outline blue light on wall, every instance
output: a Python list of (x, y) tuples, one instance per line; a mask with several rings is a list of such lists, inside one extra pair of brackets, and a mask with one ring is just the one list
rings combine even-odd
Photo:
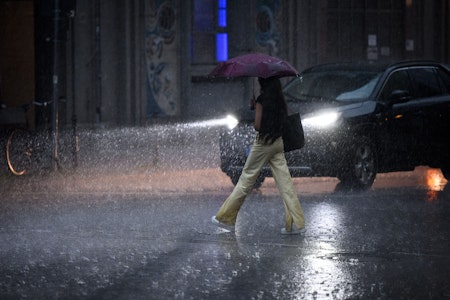
[(218, 0), (218, 26), (221, 27), (226, 27), (227, 25), (227, 11), (226, 0)]
[(226, 33), (217, 33), (216, 36), (216, 60), (220, 62), (221, 61), (226, 61), (228, 58), (228, 34)]
[(218, 0), (218, 26), (221, 32), (216, 34), (216, 60), (220, 62), (220, 61), (224, 61), (228, 59), (228, 34), (226, 33), (227, 19), (227, 5), (226, 0)]

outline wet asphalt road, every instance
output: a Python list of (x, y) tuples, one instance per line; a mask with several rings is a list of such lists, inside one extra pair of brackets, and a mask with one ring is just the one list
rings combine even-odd
[[(450, 194), (448, 190), (433, 192), (410, 177), (379, 180), (372, 190), (365, 192), (334, 191), (335, 181), (320, 179), (296, 179), (296, 183), (307, 222), (307, 232), (301, 236), (280, 236), (284, 210), (273, 181), (268, 179), (260, 190), (249, 195), (238, 218), (236, 235), (212, 226), (210, 219), (232, 188), (227, 179), (218, 170), (155, 174), (146, 176), (70, 178), (52, 177), (2, 179), (2, 193), (0, 217), (0, 299), (444, 299), (450, 297)], [(123, 187), (127, 180), (134, 183)], [(209, 182), (202, 187), (200, 182)]]

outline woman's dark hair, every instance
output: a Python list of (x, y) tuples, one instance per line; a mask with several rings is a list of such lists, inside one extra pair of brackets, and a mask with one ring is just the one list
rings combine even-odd
[(282, 89), (282, 86), (280, 81), (277, 77), (261, 78), (262, 77), (258, 78), (258, 79), (261, 89), (261, 93), (265, 94), (266, 98), (267, 98), (277, 102), (273, 104), (280, 106), (287, 115), (287, 106)]

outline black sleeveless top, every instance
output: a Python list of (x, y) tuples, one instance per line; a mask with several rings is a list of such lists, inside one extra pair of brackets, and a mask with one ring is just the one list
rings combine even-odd
[(271, 144), (278, 138), (282, 135), (282, 125), (286, 114), (283, 108), (278, 105), (277, 101), (270, 99), (263, 93), (257, 98), (256, 102), (261, 104), (263, 107), (262, 117), (258, 137), (264, 141), (262, 142)]

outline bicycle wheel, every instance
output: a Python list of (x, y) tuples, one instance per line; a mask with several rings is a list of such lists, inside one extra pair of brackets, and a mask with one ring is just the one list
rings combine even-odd
[(10, 171), (14, 174), (19, 176), (25, 174), (31, 163), (31, 156), (33, 152), (33, 138), (32, 134), (28, 131), (23, 129), (15, 129), (10, 134), (7, 142), (6, 151), (7, 161)]

